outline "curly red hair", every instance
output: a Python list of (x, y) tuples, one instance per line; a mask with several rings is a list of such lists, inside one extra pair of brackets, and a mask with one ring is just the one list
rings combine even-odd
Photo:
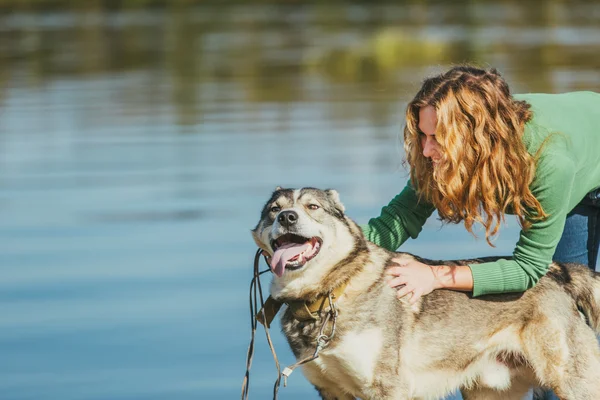
[[(529, 188), (534, 177), (536, 157), (529, 154), (522, 140), (524, 126), (532, 117), (529, 103), (513, 99), (506, 82), (495, 69), (484, 70), (471, 66), (456, 66), (445, 73), (426, 79), (420, 90), (407, 106), (404, 142), (408, 162), (411, 167), (411, 179), (421, 197), (434, 205), (443, 221), (457, 223), (463, 221), (467, 230), (473, 234), (472, 228), (475, 222), (481, 223), (485, 228), (486, 241), (491, 245), (491, 238), (495, 236), (507, 210), (515, 214), (524, 229), (530, 228), (532, 221), (548, 217)], [(424, 156), (420, 138), (419, 121), (419, 110), (426, 106), (433, 106), (437, 114), (436, 136), (442, 156), (435, 168), (430, 159)]]

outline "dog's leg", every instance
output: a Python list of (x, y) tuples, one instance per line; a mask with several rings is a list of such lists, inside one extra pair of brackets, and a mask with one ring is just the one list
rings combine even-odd
[[(411, 400), (406, 394), (406, 390), (389, 390), (383, 391), (375, 390), (369, 394), (363, 399), (368, 400)], [(321, 389), (316, 387), (320, 395), (323, 400), (357, 400), (354, 396), (330, 390)]]
[(461, 391), (464, 400), (522, 400), (528, 392), (530, 386), (526, 385), (513, 384), (509, 389), (501, 391), (485, 388), (469, 389), (471, 390), (463, 389)]
[(534, 388), (533, 393), (533, 397), (532, 395), (533, 400), (544, 400), (544, 399), (546, 395), (546, 389), (545, 389), (538, 387), (536, 388)]
[[(566, 400), (596, 400), (600, 398), (600, 363), (596, 362), (594, 367), (595, 371), (590, 370), (585, 364), (581, 370), (578, 369), (570, 368), (558, 385), (552, 388), (559, 399)], [(581, 368), (581, 364), (576, 367)]]
[(600, 400), (600, 352), (595, 334), (580, 320), (576, 318), (561, 320), (555, 316), (555, 319), (547, 318), (548, 323), (528, 326), (523, 332), (524, 339), (529, 361), (535, 371), (542, 386), (551, 388), (558, 397), (563, 400)]
[(346, 393), (334, 382), (328, 378), (317, 368), (308, 364), (303, 367), (303, 372), (305, 376), (314, 386), (323, 400), (355, 400), (355, 397)]
[(415, 398), (409, 397), (409, 392), (408, 385), (403, 383), (395, 382), (393, 384), (385, 383), (381, 381), (375, 381), (368, 393), (368, 395), (364, 400), (418, 400)]
[(588, 342), (588, 346), (576, 349), (571, 355), (568, 365), (563, 375), (561, 375), (557, 385), (552, 388), (558, 397), (563, 400), (596, 400), (600, 399), (600, 359), (596, 348), (594, 348), (595, 343)]
[(503, 390), (495, 389), (479, 384), (470, 388), (461, 388), (461, 392), (464, 400), (523, 400), (531, 388), (531, 386), (538, 382), (533, 371), (526, 367), (524, 367), (511, 369), (510, 386)]
[(338, 393), (333, 393), (331, 390), (321, 389), (317, 387), (316, 388), (319, 393), (320, 397), (324, 400), (356, 400), (356, 398), (355, 397), (348, 394)]

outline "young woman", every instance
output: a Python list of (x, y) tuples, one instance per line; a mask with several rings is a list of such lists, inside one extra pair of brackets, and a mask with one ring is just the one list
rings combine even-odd
[(475, 296), (495, 293), (521, 292), (533, 287), (546, 272), (552, 260), (583, 263), (595, 269), (600, 239), (600, 103), (600, 94), (591, 92), (512, 95), (507, 84), (495, 69), (485, 70), (469, 66), (457, 66), (442, 74), (425, 80), (420, 90), (407, 107), (404, 144), (410, 169), (410, 179), (404, 190), (382, 209), (380, 216), (372, 219), (363, 228), (368, 240), (394, 251), (410, 237), (416, 238), (428, 217), (436, 210), (443, 221), (457, 223), (462, 221), (469, 232), (476, 222), (485, 226), (486, 241), (490, 244), (506, 214), (516, 214), (522, 228), (512, 259), (473, 265), (451, 266), (430, 266), (414, 261), (390, 268), (390, 286), (398, 288), (397, 297), (409, 295), (412, 303), (420, 297), (440, 288), (469, 291)]

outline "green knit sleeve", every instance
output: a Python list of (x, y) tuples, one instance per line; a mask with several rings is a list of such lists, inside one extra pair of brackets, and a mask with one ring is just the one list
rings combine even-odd
[(535, 221), (528, 230), (522, 230), (511, 260), (501, 260), (494, 262), (470, 265), (474, 282), (473, 295), (477, 296), (494, 293), (521, 292), (534, 286), (547, 271), (563, 231), (567, 214), (569, 210), (569, 201), (575, 175), (575, 166), (572, 160), (564, 156), (558, 155), (548, 155), (539, 161), (536, 170), (536, 177), (532, 185), (532, 192), (537, 199), (548, 216), (544, 221)]
[(431, 204), (419, 199), (417, 193), (409, 180), (403, 191), (399, 194), (386, 206), (382, 208), (380, 216), (369, 220), (368, 224), (361, 226), (367, 239), (372, 242), (393, 252), (410, 237), (414, 239), (420, 232), (427, 219), (435, 209)]

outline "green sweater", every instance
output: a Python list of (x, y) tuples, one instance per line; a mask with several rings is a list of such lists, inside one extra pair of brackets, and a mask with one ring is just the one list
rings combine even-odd
[[(494, 262), (470, 265), (474, 282), (473, 295), (478, 296), (486, 294), (523, 291), (534, 286), (547, 271), (564, 228), (566, 216), (588, 192), (600, 187), (600, 94), (592, 92), (575, 92), (562, 94), (537, 94), (515, 95), (515, 99), (528, 101), (534, 116), (526, 125), (523, 140), (529, 153), (534, 155), (544, 140), (553, 133), (541, 150), (536, 168), (536, 174), (530, 188), (549, 217), (545, 220), (536, 222), (527, 230), (522, 230), (511, 260), (502, 259)], [(419, 200), (410, 180), (405, 188), (387, 206), (383, 207), (379, 217), (371, 219), (363, 229), (368, 240), (390, 250), (395, 250), (410, 237), (416, 239), (425, 222), (435, 209), (432, 205)]]

